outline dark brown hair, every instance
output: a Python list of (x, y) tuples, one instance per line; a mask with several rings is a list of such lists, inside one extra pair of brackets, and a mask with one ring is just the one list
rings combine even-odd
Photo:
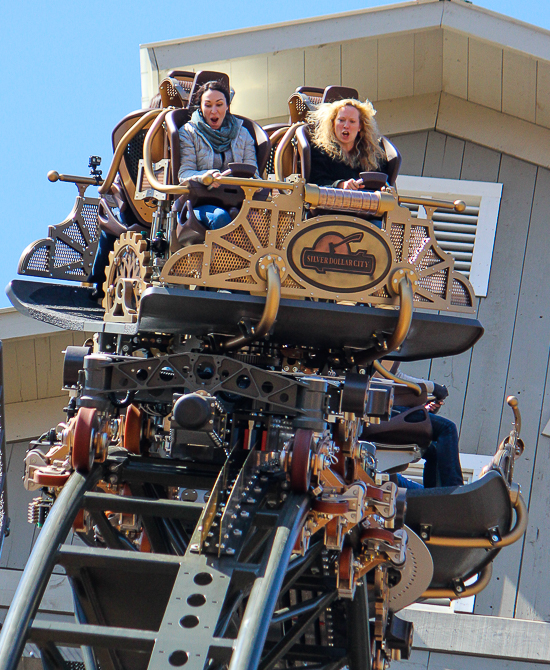
[(201, 101), (203, 96), (207, 91), (212, 90), (221, 92), (224, 96), (228, 107), (230, 106), (230, 94), (228, 90), (222, 82), (218, 80), (214, 80), (205, 83), (198, 89), (194, 95), (194, 104), (200, 107)]

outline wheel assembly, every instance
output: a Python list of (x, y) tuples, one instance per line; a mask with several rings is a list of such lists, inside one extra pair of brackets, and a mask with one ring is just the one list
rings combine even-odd
[(313, 431), (304, 429), (298, 429), (295, 434), (292, 452), (292, 458), (290, 470), (290, 477), (291, 489), (297, 493), (306, 493), (309, 489), (311, 478), (310, 458), (313, 441)]
[(143, 413), (139, 408), (132, 404), (127, 408), (124, 426), (124, 433), (123, 444), (125, 449), (132, 454), (139, 455), (140, 453), (141, 430)]
[(123, 233), (115, 243), (114, 250), (110, 253), (104, 288), (105, 297), (103, 303), (106, 321), (126, 322), (135, 323), (137, 319), (141, 297), (148, 285), (152, 270), (149, 266), (150, 255), (147, 249), (147, 242), (138, 233)]
[(96, 421), (97, 409), (81, 407), (76, 418), (71, 458), (71, 464), (76, 471), (84, 474), (89, 472), (93, 464), (95, 455), (94, 440), (96, 429)]

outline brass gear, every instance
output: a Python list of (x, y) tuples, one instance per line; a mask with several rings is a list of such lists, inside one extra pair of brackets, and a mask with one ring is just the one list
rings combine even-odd
[(103, 288), (105, 295), (102, 303), (105, 310), (104, 320), (109, 321), (133, 323), (137, 321), (141, 296), (147, 287), (151, 275), (150, 258), (146, 242), (139, 233), (129, 232), (121, 235), (115, 242), (114, 248), (109, 255), (109, 263), (106, 273), (106, 280)]

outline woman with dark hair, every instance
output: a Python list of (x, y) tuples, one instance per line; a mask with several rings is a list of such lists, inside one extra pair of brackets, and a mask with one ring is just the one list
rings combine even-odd
[[(181, 163), (178, 174), (180, 183), (197, 178), (209, 172), (214, 178), (213, 187), (218, 187), (220, 179), (230, 163), (244, 163), (256, 167), (255, 177), (258, 177), (256, 153), (253, 139), (241, 120), (229, 112), (230, 98), (229, 92), (220, 81), (209, 81), (198, 90), (195, 99), (198, 108), (193, 114), (190, 121), (179, 130)], [(213, 230), (221, 228), (232, 221), (228, 212), (222, 208), (209, 205), (203, 205), (193, 210), (196, 217), (206, 228)]]

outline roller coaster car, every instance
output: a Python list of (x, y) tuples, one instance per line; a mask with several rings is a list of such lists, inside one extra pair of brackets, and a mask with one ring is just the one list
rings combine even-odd
[[(483, 333), (474, 313), (474, 291), (434, 239), (432, 215), (437, 206), (460, 210), (464, 203), (422, 200), (428, 218), (415, 219), (393, 186), (395, 176), (370, 184), (371, 190), (350, 192), (308, 184), (306, 143), (291, 143), (300, 124), (283, 130), (273, 158), (276, 179), (224, 176), (221, 187), (238, 198), (234, 220), (223, 229), (205, 232), (202, 241), (184, 246), (178, 230), (179, 200), (197, 202), (189, 184), (177, 184), (178, 129), (185, 120), (199, 75), (175, 71), (160, 85), (164, 108), (128, 116), (114, 131), (114, 161), (100, 189), (104, 227), (114, 205), (127, 206), (141, 232), (123, 231), (110, 255), (103, 306), (91, 299), (92, 287), (16, 279), (9, 288), (10, 299), (21, 312), (62, 327), (96, 332), (93, 343), (65, 351), (64, 386), (70, 394), (66, 422), (33, 443), (25, 461), (25, 486), (41, 492), (30, 508), (30, 518), (43, 527), (0, 635), (0, 667), (14, 670), (27, 639), (39, 645), (45, 667), (63, 667), (59, 646), (80, 645), (86, 668), (155, 669), (184, 666), (198, 670), (248, 670), (299, 667), (383, 670), (392, 658), (409, 657), (413, 627), (395, 614), (417, 600), (434, 597), (456, 598), (478, 592), (488, 581), (490, 563), (500, 548), (518, 539), (526, 528), (526, 507), (512, 479), (514, 460), (523, 450), (517, 401), (510, 400), (516, 418), (511, 435), (500, 445), (488, 475), (464, 487), (404, 493), (388, 477), (419, 456), (430, 435), (405, 419), (389, 420), (394, 396), (402, 391), (379, 363), (380, 359), (413, 360), (453, 355), (472, 347)], [(79, 198), (71, 217), (23, 253), (21, 274), (82, 281), (88, 277), (97, 232), (83, 209), (101, 204), (83, 201), (85, 186), (97, 179), (53, 175), (78, 184)], [(54, 563), (64, 567), (74, 589), (76, 624), (33, 621)], [(284, 175), (284, 155), (295, 150), (302, 174)], [(261, 169), (270, 147), (252, 122)], [(87, 547), (60, 546), (72, 527)], [(298, 99), (314, 105), (315, 91), (297, 91)], [(319, 99), (349, 93), (329, 87)], [(463, 312), (460, 318), (437, 312)]]

